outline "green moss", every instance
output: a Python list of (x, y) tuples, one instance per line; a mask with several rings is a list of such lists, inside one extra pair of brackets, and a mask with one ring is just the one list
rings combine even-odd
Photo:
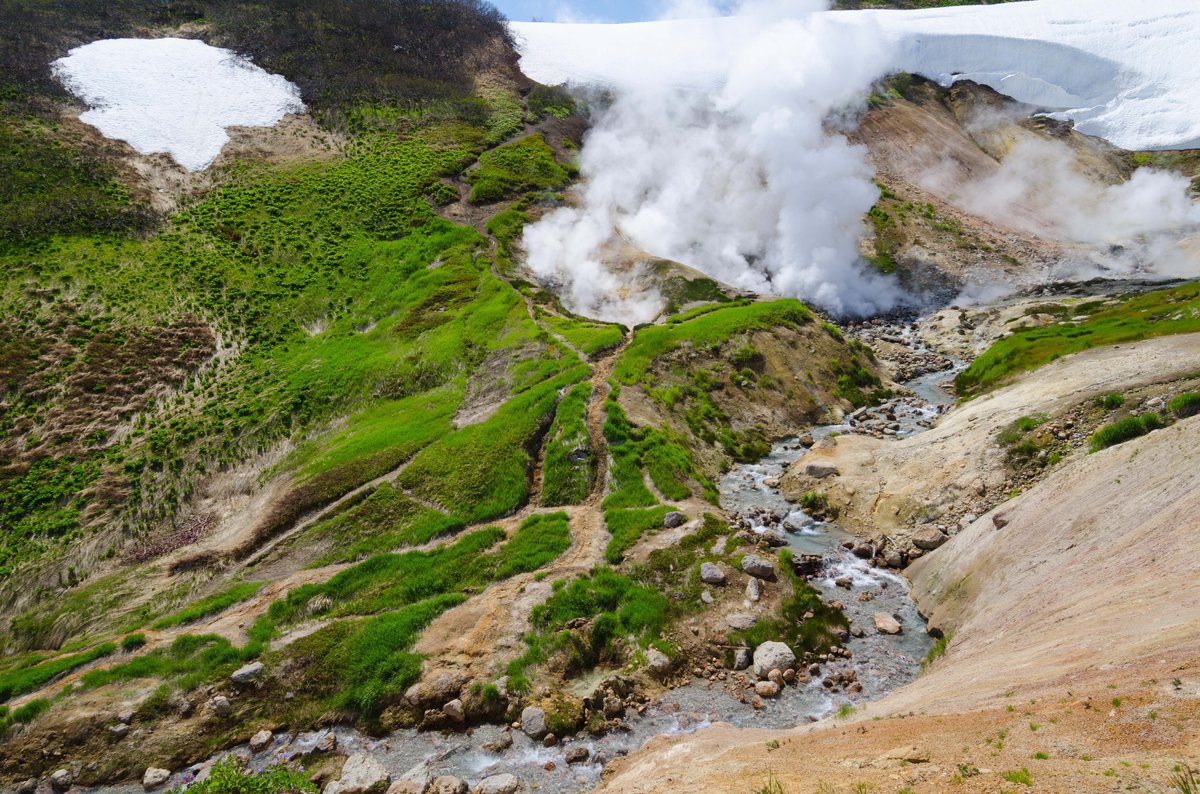
[(608, 510), (605, 514), (605, 524), (612, 536), (605, 550), (605, 558), (609, 563), (616, 564), (622, 560), (626, 551), (634, 546), (644, 534), (663, 528), (663, 517), (673, 509), (664, 505), (644, 510)]
[(63, 656), (27, 667), (0, 674), (0, 702), (25, 693), (35, 691), (59, 676), (111, 654), (115, 651), (117, 646), (113, 643), (105, 643), (87, 651)]
[(150, 627), (160, 630), (191, 623), (222, 611), (235, 604), (248, 598), (262, 588), (263, 582), (246, 582), (236, 584), (222, 591), (198, 600), (181, 610), (154, 622)]
[(1126, 417), (1113, 423), (1106, 425), (1095, 432), (1090, 438), (1090, 447), (1093, 452), (1137, 438), (1163, 426), (1163, 420), (1157, 413), (1149, 412), (1139, 415)]
[(545, 442), (541, 504), (548, 506), (580, 504), (588, 495), (595, 469), (595, 452), (592, 448), (585, 423), (585, 412), (592, 390), (590, 383), (581, 383), (571, 389), (558, 405), (553, 424)]
[(479, 157), (479, 167), (469, 174), (468, 179), (472, 186), (469, 201), (474, 204), (490, 204), (515, 194), (535, 190), (546, 190), (564, 187), (569, 181), (568, 173), (556, 162), (553, 150), (548, 146), (542, 134), (534, 134), (492, 150)]

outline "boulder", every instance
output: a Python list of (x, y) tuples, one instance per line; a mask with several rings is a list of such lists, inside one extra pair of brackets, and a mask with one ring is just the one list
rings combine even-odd
[(119, 723), (111, 726), (108, 729), (113, 736), (118, 739), (122, 739), (128, 735), (130, 731), (130, 726), (123, 723)]
[(504, 752), (513, 746), (513, 741), (512, 734), (506, 730), (495, 739), (482, 745), (482, 749), (488, 752), (499, 754)]
[(700, 568), (700, 577), (702, 582), (712, 585), (723, 585), (726, 581), (726, 576), (719, 566), (710, 562), (704, 562)]
[(468, 683), (467, 677), (460, 673), (443, 672), (432, 678), (418, 682), (405, 691), (405, 699), (413, 706), (429, 705), (438, 707), (459, 696), (462, 690)]
[(683, 525), (687, 520), (686, 515), (678, 511), (670, 511), (663, 516), (663, 526), (666, 528), (676, 528)]
[[(367, 753), (356, 753), (348, 757), (342, 769), (339, 780), (326, 787), (325, 794), (378, 794), (385, 791), (390, 782), (391, 776), (379, 761)], [(338, 786), (333, 792), (329, 791), (331, 786)]]
[(929, 527), (918, 532), (913, 536), (912, 541), (917, 548), (928, 551), (935, 550), (944, 544), (949, 538), (935, 527)]
[(230, 701), (225, 696), (217, 695), (209, 699), (206, 704), (209, 710), (217, 716), (222, 717), (228, 716), (231, 712), (232, 707)]
[(756, 622), (755, 616), (747, 613), (736, 613), (726, 616), (726, 623), (734, 630), (742, 631), (750, 629)]
[(391, 784), (387, 790), (386, 794), (426, 794), (428, 787), (428, 781), (408, 780), (397, 780)]
[(774, 565), (764, 558), (754, 554), (748, 554), (743, 559), (741, 565), (743, 571), (749, 575), (765, 580), (774, 581), (776, 576), (776, 570)]
[(759, 697), (768, 698), (773, 698), (778, 696), (780, 691), (780, 686), (776, 683), (769, 680), (759, 681), (755, 684), (755, 692)]
[(70, 771), (64, 768), (60, 768), (51, 774), (49, 780), (50, 785), (53, 790), (59, 792), (65, 791), (71, 787), (73, 780)]
[(38, 780), (35, 778), (28, 778), (16, 786), (16, 794), (35, 794), (38, 786)]
[(257, 753), (267, 748), (271, 743), (273, 739), (273, 733), (268, 730), (261, 730), (254, 734), (249, 741), (249, 747), (252, 752)]
[(338, 741), (336, 735), (332, 731), (328, 731), (318, 740), (313, 749), (319, 753), (333, 753), (337, 748)]
[(805, 466), (804, 472), (808, 476), (817, 479), (823, 479), (832, 476), (840, 476), (840, 469), (835, 465), (828, 463), (810, 463)]
[(150, 767), (145, 770), (142, 781), (143, 788), (148, 791), (152, 790), (161, 786), (170, 778), (171, 772), (168, 770), (160, 768)]
[(475, 794), (515, 794), (520, 788), (520, 783), (514, 775), (507, 773), (503, 773), (490, 776), (482, 780), (475, 789)]
[(453, 776), (445, 775), (433, 779), (428, 790), (428, 794), (467, 794), (469, 788), (467, 782), (459, 778)]
[(587, 762), (590, 756), (589, 749), (582, 747), (576, 747), (567, 751), (565, 755), (565, 759), (568, 764), (579, 764)]
[(535, 740), (540, 740), (546, 735), (547, 731), (545, 720), (545, 713), (543, 709), (531, 706), (526, 708), (522, 711), (520, 719), (521, 729), (526, 735)]
[(761, 534), (763, 541), (769, 546), (775, 548), (783, 547), (787, 545), (787, 537), (782, 531), (775, 529), (766, 529)]
[(265, 668), (264, 663), (255, 661), (240, 668), (230, 675), (230, 680), (237, 685), (247, 685), (255, 683), (262, 675)]
[(750, 667), (752, 663), (752, 655), (749, 648), (737, 648), (734, 652), (734, 670), (744, 670)]
[(543, 746), (548, 748), (553, 747), (557, 744), (557, 738), (554, 733), (547, 733), (542, 740)]
[(770, 641), (760, 644), (753, 654), (753, 670), (759, 677), (766, 677), (772, 669), (777, 669), (783, 670), (795, 666), (796, 658), (792, 650), (783, 642)]
[(752, 602), (756, 602), (760, 600), (761, 594), (759, 579), (751, 578), (747, 581), (746, 592), (746, 597)]
[(455, 722), (460, 723), (465, 722), (465, 710), (461, 699), (456, 698), (443, 705), (442, 710), (445, 715)]
[(649, 648), (645, 653), (648, 671), (652, 674), (659, 677), (665, 676), (671, 671), (672, 665), (672, 661), (667, 655), (655, 648)]
[(878, 632), (883, 634), (896, 635), (901, 633), (901, 627), (899, 623), (893, 616), (880, 612), (876, 612), (873, 616), (874, 623)]

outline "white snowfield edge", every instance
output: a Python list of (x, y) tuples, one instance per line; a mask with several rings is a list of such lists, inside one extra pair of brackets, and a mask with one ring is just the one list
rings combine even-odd
[[(1030, 0), (997, 5), (952, 7), (918, 11), (825, 11), (829, 22), (864, 28), (864, 46), (877, 46), (879, 30), (892, 50), (892, 68), (922, 75), (946, 84), (956, 79), (971, 79), (1076, 123), (1077, 130), (1132, 150), (1200, 148), (1200, 0)], [(666, 80), (686, 89), (717, 90), (728, 71), (727, 56), (751, 22), (735, 17), (624, 24), (511, 23), (522, 55), (521, 67), (528, 76), (543, 83), (598, 84), (618, 88), (649, 80)]]
[(229, 139), (224, 129), (231, 126), (271, 127), (287, 114), (305, 111), (298, 88), (279, 75), (272, 75), (228, 50), (212, 47), (198, 40), (172, 38), (100, 40), (71, 50), (69, 54), (51, 64), (54, 72), (67, 88), (91, 108), (79, 117), (109, 138), (125, 141), (141, 154), (167, 153), (189, 171), (202, 171), (213, 162)]

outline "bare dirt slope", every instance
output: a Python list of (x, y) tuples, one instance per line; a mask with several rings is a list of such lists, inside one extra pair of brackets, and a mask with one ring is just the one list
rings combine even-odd
[[(909, 570), (919, 605), (952, 637), (946, 654), (913, 684), (841, 721), (834, 719), (788, 733), (737, 730), (722, 724), (688, 738), (659, 738), (630, 759), (613, 765), (602, 792), (754, 792), (774, 773), (785, 791), (1013, 791), (1024, 767), (1038, 792), (1164, 791), (1175, 764), (1200, 762), (1200, 560), (1194, 552), (1200, 525), (1200, 418), (1193, 418), (1105, 451), (1073, 457), (1033, 488), (980, 519)], [(896, 469), (917, 481), (922, 467), (934, 490), (971, 463), (970, 446), (1011, 412), (1145, 379), (1196, 366), (1200, 345), (1195, 336), (1156, 340), (1072, 356), (953, 414), (925, 437), (892, 445), (907, 450), (907, 461), (891, 459), (878, 470)]]

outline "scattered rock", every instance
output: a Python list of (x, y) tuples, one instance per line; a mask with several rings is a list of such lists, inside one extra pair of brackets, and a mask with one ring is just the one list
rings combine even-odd
[(700, 577), (702, 582), (712, 585), (723, 585), (726, 581), (726, 575), (716, 564), (709, 562), (704, 562), (700, 568)]
[(246, 685), (254, 683), (260, 678), (265, 668), (264, 663), (255, 661), (240, 668), (230, 675), (230, 680), (237, 685)]
[(150, 767), (145, 770), (142, 781), (143, 788), (148, 791), (152, 790), (161, 786), (169, 779), (171, 772), (168, 770), (160, 768)]
[(49, 780), (52, 790), (61, 792), (65, 791), (71, 787), (73, 780), (70, 771), (64, 768), (60, 768), (51, 774)]
[(232, 707), (230, 701), (225, 696), (217, 695), (209, 699), (206, 705), (216, 716), (221, 717), (228, 716), (231, 712)]
[(768, 529), (761, 532), (761, 537), (766, 544), (771, 547), (776, 548), (782, 547), (787, 545), (787, 537), (783, 532), (773, 529)]
[(885, 555), (884, 560), (889, 567), (898, 569), (904, 567), (904, 560), (903, 556), (899, 551), (891, 550)]
[(671, 671), (672, 665), (672, 661), (667, 655), (655, 648), (650, 648), (645, 653), (648, 671), (652, 674), (659, 677), (665, 676)]
[(772, 698), (777, 697), (780, 691), (780, 685), (770, 680), (760, 681), (755, 684), (755, 691), (757, 696), (765, 698)]
[(710, 592), (706, 590), (701, 592), (700, 598), (701, 602), (707, 605), (712, 605), (715, 601), (715, 600)]
[(883, 760), (895, 761), (899, 761), (916, 764), (925, 763), (929, 762), (929, 753), (920, 749), (915, 746), (903, 746), (895, 748), (884, 754)]
[(800, 445), (805, 448), (811, 448), (815, 442), (813, 436), (809, 434), (801, 435), (798, 440)]
[(776, 576), (776, 570), (774, 565), (766, 559), (754, 554), (749, 554), (744, 557), (741, 564), (742, 570), (749, 575), (758, 578), (774, 581)]
[(859, 625), (855, 625), (850, 628), (850, 633), (852, 637), (859, 638), (865, 636), (865, 632)]
[(589, 749), (582, 747), (577, 747), (569, 750), (565, 755), (565, 759), (568, 764), (576, 764), (585, 763), (590, 756)]
[(769, 672), (767, 677), (770, 682), (772, 682), (781, 687), (784, 679), (782, 670), (774, 669)]
[(390, 775), (378, 760), (366, 753), (355, 753), (347, 758), (341, 772), (340, 779), (328, 785), (323, 794), (377, 794), (386, 790), (390, 781)]
[(489, 752), (499, 754), (511, 748), (513, 741), (511, 733), (507, 730), (494, 740), (486, 743), (482, 745), (482, 749)]
[(873, 618), (876, 628), (879, 633), (891, 635), (896, 635), (901, 633), (901, 627), (899, 623), (893, 616), (880, 612), (875, 612)]
[(130, 726), (123, 723), (119, 723), (111, 726), (108, 729), (113, 736), (118, 739), (123, 739), (130, 731)]
[(545, 714), (544, 710), (536, 707), (527, 707), (522, 711), (520, 720), (521, 726), (521, 730), (532, 739), (539, 740), (543, 738), (547, 733), (547, 729), (545, 723)]
[(750, 629), (756, 622), (755, 616), (747, 613), (736, 613), (726, 616), (726, 623), (735, 630), (742, 631)]
[(778, 489), (780, 486), (780, 479), (777, 477), (770, 477), (763, 480), (763, 486), (767, 488), (774, 489)]
[(36, 778), (28, 778), (16, 786), (16, 794), (35, 794), (37, 789), (38, 781)]
[(797, 674), (794, 668), (789, 668), (783, 672), (783, 678), (784, 682), (789, 684), (795, 682)]
[(465, 710), (461, 699), (456, 698), (443, 705), (442, 709), (443, 713), (448, 717), (455, 722), (461, 723), (465, 721)]
[(923, 550), (930, 551), (937, 549), (947, 541), (948, 537), (937, 528), (931, 527), (917, 532), (912, 539), (913, 544), (918, 548)]
[(457, 777), (447, 775), (435, 778), (431, 783), (427, 794), (467, 794), (469, 788), (467, 782)]
[(252, 752), (256, 753), (260, 752), (270, 745), (274, 737), (272, 732), (268, 730), (261, 730), (254, 734), (249, 741), (249, 747)]
[(385, 794), (425, 794), (428, 789), (428, 780), (399, 780), (392, 783)]
[(475, 794), (515, 794), (520, 788), (520, 784), (518, 780), (513, 774), (503, 773), (484, 778), (478, 785), (475, 790)]
[(557, 745), (557, 737), (552, 733), (547, 733), (542, 740), (543, 746), (548, 748)]
[(117, 720), (121, 723), (128, 725), (132, 723), (135, 715), (135, 710), (132, 706), (126, 705), (121, 708), (117, 713)]
[(751, 578), (747, 581), (746, 592), (746, 597), (752, 602), (756, 602), (760, 600), (761, 595), (760, 584), (758, 578)]
[(336, 735), (332, 731), (328, 731), (319, 739), (314, 748), (316, 752), (325, 754), (332, 753), (337, 749), (338, 740)]
[(765, 677), (772, 669), (786, 669), (795, 665), (796, 659), (795, 655), (787, 645), (781, 642), (769, 641), (760, 644), (753, 654), (753, 668), (755, 673), (761, 677)]
[(832, 476), (840, 476), (840, 469), (835, 465), (827, 463), (810, 463), (805, 466), (805, 474), (810, 477), (817, 479), (823, 479)]
[(996, 513), (992, 515), (992, 523), (996, 529), (1001, 529), (1007, 526), (1010, 520), (1007, 514)]
[(686, 515), (678, 511), (670, 511), (663, 516), (663, 526), (666, 528), (676, 528), (683, 525), (687, 520)]
[(734, 652), (734, 669), (739, 671), (749, 668), (752, 663), (752, 656), (749, 648), (737, 648)]

